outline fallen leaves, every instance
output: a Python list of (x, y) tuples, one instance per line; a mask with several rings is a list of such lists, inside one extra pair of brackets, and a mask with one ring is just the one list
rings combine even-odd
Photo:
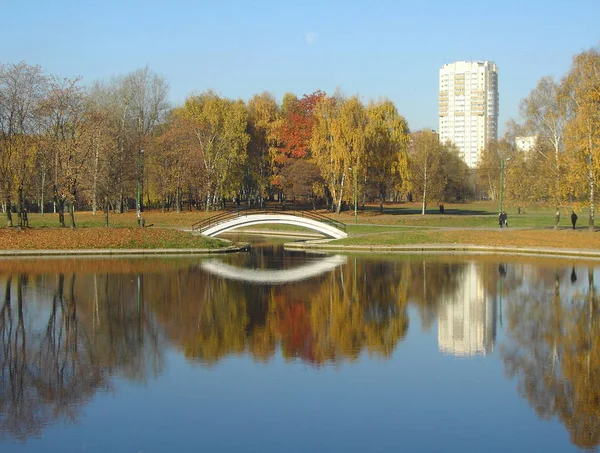
[(164, 248), (216, 248), (226, 245), (223, 241), (212, 239), (175, 230), (155, 228), (150, 229), (132, 228), (112, 228), (93, 227), (76, 229), (62, 228), (52, 228), (26, 229), (20, 232), (16, 229), (0, 228), (0, 250), (46, 249), (130, 249), (139, 248), (143, 249)]

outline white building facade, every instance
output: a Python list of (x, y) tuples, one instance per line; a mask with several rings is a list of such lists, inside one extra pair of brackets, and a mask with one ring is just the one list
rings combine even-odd
[(499, 99), (498, 90), (498, 72), (495, 64), (487, 61), (459, 61), (443, 65), (440, 70), (439, 85), (439, 133), (441, 142), (451, 141), (457, 146), (462, 157), (469, 167), (475, 168), (483, 150), (489, 141), (497, 140), (498, 132)]
[(536, 147), (537, 141), (537, 136), (518, 136), (514, 138), (517, 151), (528, 153)]

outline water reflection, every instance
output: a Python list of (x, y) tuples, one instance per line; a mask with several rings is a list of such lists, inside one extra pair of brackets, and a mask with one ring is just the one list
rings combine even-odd
[[(403, 354), (394, 354), (416, 325), (442, 354), (458, 356), (486, 355), (486, 360), (500, 360), (520, 393), (541, 418), (558, 418), (568, 431), (573, 444), (588, 449), (600, 444), (600, 328), (594, 267), (552, 263), (435, 257), (311, 256), (304, 254), (284, 254), (279, 248), (259, 247), (250, 254), (228, 256), (221, 260), (179, 259), (126, 260), (0, 261), (0, 435), (23, 439), (42, 434), (43, 428), (59, 420), (77, 421), (82, 408), (98, 393), (115, 388), (115, 377), (141, 382), (164, 377), (165, 353), (172, 350), (211, 371), (223, 360), (243, 355), (257, 362), (271, 364), (275, 356), (319, 370), (327, 366), (364, 361), (373, 356), (403, 363)], [(418, 347), (409, 341), (402, 347)]]
[(0, 314), (0, 433), (8, 433), (20, 439), (39, 434), (41, 428), (57, 419), (75, 420), (81, 407), (99, 390), (109, 388), (111, 375), (118, 370), (123, 376), (142, 381), (148, 372), (160, 373), (160, 353), (158, 328), (138, 303), (139, 291), (129, 276), (64, 274), (48, 276), (21, 274), (0, 275), (0, 285), (4, 290)]
[(249, 283), (262, 284), (282, 284), (295, 282), (312, 278), (328, 272), (346, 263), (347, 257), (340, 255), (325, 256), (313, 262), (290, 269), (265, 270), (261, 269), (251, 269), (227, 264), (220, 260), (216, 260), (205, 261), (201, 264), (201, 268), (208, 273), (231, 280), (236, 280)]
[[(568, 430), (573, 443), (583, 448), (595, 448), (600, 442), (600, 325), (598, 317), (598, 301), (594, 280), (594, 268), (587, 268), (587, 286), (569, 290), (564, 284), (569, 270), (555, 269), (552, 285), (537, 286), (536, 290), (520, 295), (519, 301), (512, 301), (507, 308), (509, 336), (501, 354), (508, 373), (519, 381), (519, 393), (527, 399), (540, 417), (547, 418), (557, 416)], [(570, 279), (573, 284), (577, 280), (571, 277), (576, 273), (574, 267)]]
[(441, 352), (458, 356), (469, 356), (488, 353), (492, 351), (496, 340), (496, 321), (497, 311), (496, 304), (497, 300), (485, 291), (480, 273), (481, 268), (472, 262), (458, 271), (460, 282), (454, 293), (445, 298), (445, 303), (440, 304), (438, 315), (438, 345)]

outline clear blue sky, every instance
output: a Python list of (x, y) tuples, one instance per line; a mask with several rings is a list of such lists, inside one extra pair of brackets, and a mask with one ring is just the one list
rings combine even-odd
[(3, 23), (0, 62), (38, 64), (49, 73), (67, 77), (82, 76), (86, 83), (122, 74), (146, 65), (169, 80), (172, 103), (182, 103), (189, 94), (212, 88), (223, 96), (246, 99), (267, 89), (279, 99), (288, 91), (301, 95), (319, 89), (332, 93), (338, 86), (347, 95), (358, 94), (364, 99), (387, 97), (393, 100), (413, 130), (425, 127), (437, 128), (437, 96), (438, 70), (442, 64), (457, 60), (492, 60), (499, 66), (500, 124), (518, 115), (518, 104), (544, 75), (562, 76), (569, 68), (573, 55), (599, 44), (600, 0), (560, 1), (523, 0), (471, 1), (314, 1), (290, 2), (283, 0), (245, 1), (82, 1), (0, 0)]

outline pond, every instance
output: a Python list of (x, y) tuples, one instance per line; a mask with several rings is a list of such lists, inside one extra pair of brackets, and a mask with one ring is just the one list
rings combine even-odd
[(600, 327), (597, 290), (600, 266), (594, 262), (501, 256), (328, 254), (286, 251), (280, 242), (255, 243), (250, 253), (207, 257), (2, 260), (0, 264), (0, 449), (3, 453), (32, 451), (145, 452), (224, 451), (266, 452), (475, 451), (564, 451), (596, 448), (600, 443)]

